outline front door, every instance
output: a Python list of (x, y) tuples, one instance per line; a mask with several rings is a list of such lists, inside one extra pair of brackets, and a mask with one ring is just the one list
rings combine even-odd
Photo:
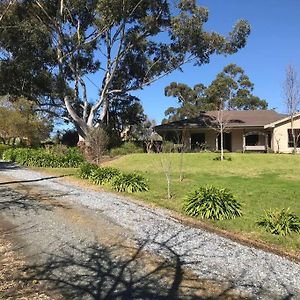
[[(226, 150), (230, 151), (231, 153), (232, 149), (232, 137), (231, 133), (223, 133), (223, 149)], [(221, 140), (220, 135), (219, 133), (218, 140), (218, 150), (222, 149), (221, 148)]]

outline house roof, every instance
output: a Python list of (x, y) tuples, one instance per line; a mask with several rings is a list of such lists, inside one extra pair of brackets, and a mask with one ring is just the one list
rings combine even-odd
[[(290, 116), (285, 115), (284, 118), (282, 118), (280, 119), (265, 125), (264, 128), (273, 128), (277, 125), (281, 123), (283, 123), (291, 120), (291, 116), (289, 115)], [(300, 113), (295, 113), (293, 117), (295, 118), (299, 118), (300, 114)]]
[[(227, 122), (227, 127), (233, 128), (254, 127), (263, 127), (271, 123), (278, 121), (287, 117), (286, 115), (280, 114), (273, 110), (247, 110), (243, 111), (223, 111), (223, 122)], [(218, 118), (219, 111), (204, 111), (200, 113), (199, 117), (189, 119), (185, 119), (156, 126), (155, 129), (157, 131), (168, 129), (193, 128), (208, 128), (216, 124), (216, 121)]]

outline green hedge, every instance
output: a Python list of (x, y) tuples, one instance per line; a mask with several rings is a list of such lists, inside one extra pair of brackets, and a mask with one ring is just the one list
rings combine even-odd
[(0, 158), (2, 158), (2, 156), (5, 150), (7, 150), (11, 148), (11, 146), (10, 145), (0, 144)]
[(44, 149), (16, 148), (18, 149), (11, 149), (5, 150), (2, 156), (4, 160), (18, 163), (25, 166), (40, 167), (64, 168), (79, 167), (84, 161), (82, 154), (75, 148), (71, 148), (67, 149), (66, 153), (62, 154), (56, 154)]
[(134, 143), (130, 142), (125, 142), (122, 146), (115, 148), (111, 149), (110, 154), (112, 156), (125, 155), (135, 153), (144, 153), (144, 149), (135, 145)]

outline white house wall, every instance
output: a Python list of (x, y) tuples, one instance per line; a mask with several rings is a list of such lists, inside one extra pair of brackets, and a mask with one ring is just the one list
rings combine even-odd
[[(286, 122), (276, 125), (273, 132), (273, 139), (272, 143), (274, 148), (272, 149), (276, 152), (278, 152), (278, 145), (279, 147), (279, 152), (282, 153), (292, 153), (293, 149), (293, 147), (288, 147), (288, 129), (291, 129), (291, 123), (290, 121), (286, 121)], [(296, 129), (300, 129), (300, 118), (298, 117), (294, 122), (294, 128)], [(300, 148), (297, 148), (297, 152), (300, 152)]]

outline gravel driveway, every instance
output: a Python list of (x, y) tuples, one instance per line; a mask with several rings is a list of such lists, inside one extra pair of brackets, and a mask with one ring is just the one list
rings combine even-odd
[(0, 167), (0, 218), (10, 222), (21, 249), (31, 263), (28, 269), (34, 278), (47, 281), (52, 288), (60, 289), (66, 299), (242, 299), (300, 299), (300, 265), (279, 256), (239, 244), (230, 240), (208, 232), (181, 224), (169, 216), (164, 210), (154, 209), (139, 205), (120, 196), (105, 192), (98, 192), (75, 186), (62, 178), (48, 178), (43, 174), (1, 162)]

